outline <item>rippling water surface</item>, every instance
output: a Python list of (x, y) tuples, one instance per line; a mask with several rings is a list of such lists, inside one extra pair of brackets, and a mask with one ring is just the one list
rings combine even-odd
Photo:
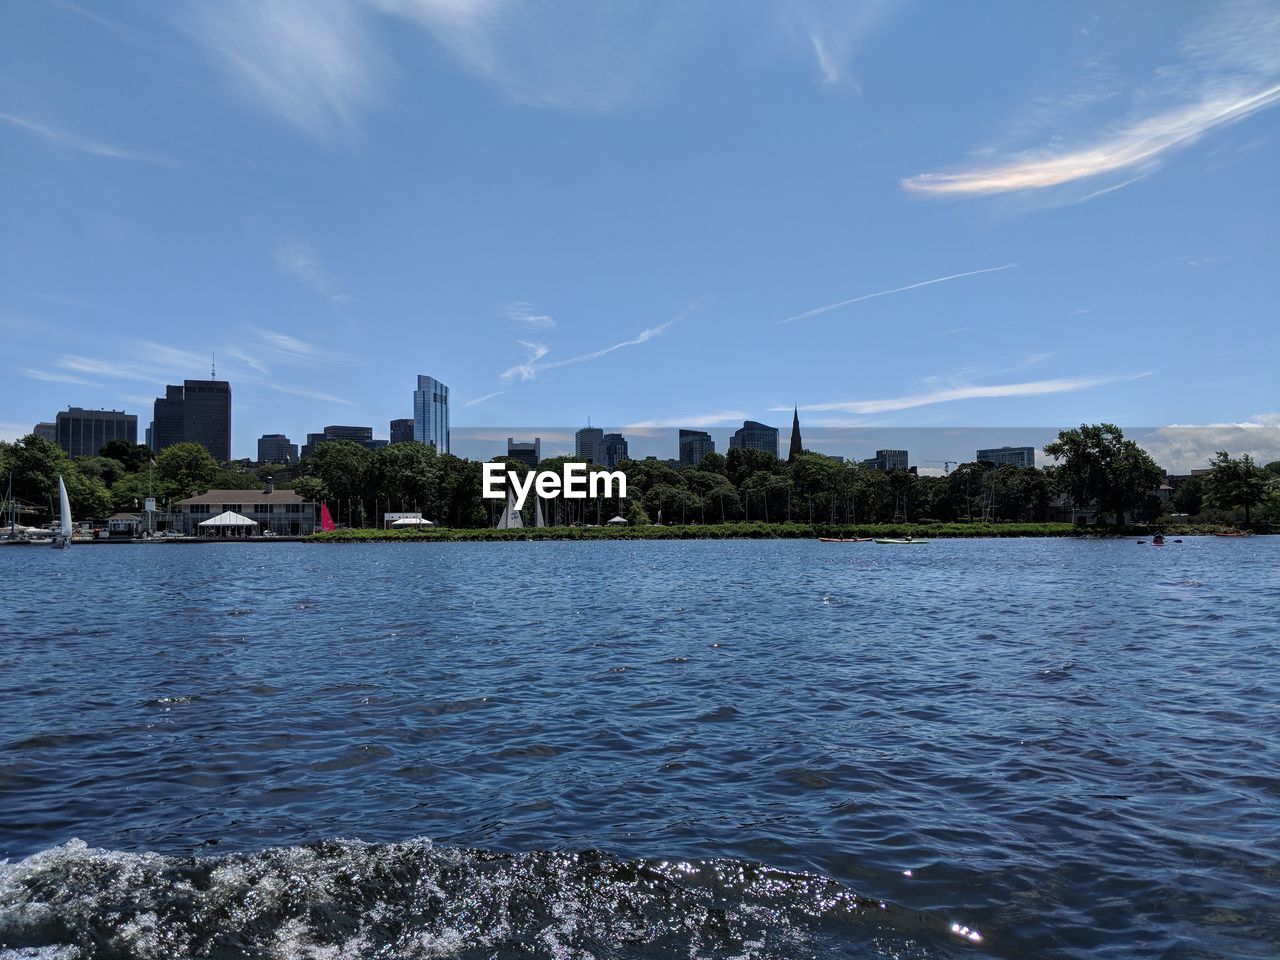
[(926, 546), (753, 542), (122, 546), (0, 550), (0, 898), (0, 953), (15, 957), (518, 957), (1280, 957), (1280, 539), (1192, 539), (1158, 549), (1128, 541), (936, 541)]

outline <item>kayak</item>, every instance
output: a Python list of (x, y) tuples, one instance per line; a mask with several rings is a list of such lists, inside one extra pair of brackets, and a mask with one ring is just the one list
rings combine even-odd
[(882, 539), (875, 539), (875, 543), (880, 544), (925, 544), (930, 541), (918, 539), (907, 539), (886, 538)]
[(842, 538), (820, 537), (818, 542), (831, 543), (852, 543), (869, 542), (874, 538), (862, 538), (858, 537), (852, 538)]

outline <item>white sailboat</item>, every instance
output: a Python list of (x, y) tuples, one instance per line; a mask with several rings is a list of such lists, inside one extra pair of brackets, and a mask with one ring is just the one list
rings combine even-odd
[(542, 499), (539, 497), (535, 499), (535, 526), (540, 528), (548, 526), (547, 525), (542, 505)]
[(523, 528), (524, 524), (520, 511), (515, 508), (515, 500), (513, 492), (509, 489), (508, 492), (506, 506), (497, 525), (497, 529), (512, 529)]
[(58, 548), (65, 548), (70, 545), (72, 534), (72, 523), (70, 505), (64, 481), (61, 475), (59, 475), (58, 482), (60, 505), (60, 522), (58, 531), (53, 540), (53, 547)]

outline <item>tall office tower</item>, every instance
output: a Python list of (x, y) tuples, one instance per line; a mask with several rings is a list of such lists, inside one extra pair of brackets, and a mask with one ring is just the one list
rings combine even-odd
[(998, 448), (981, 449), (976, 452), (976, 460), (980, 462), (986, 462), (997, 466), (1009, 464), (1020, 467), (1035, 467), (1035, 452), (1034, 447), (1017, 447), (1005, 446)]
[(536, 438), (531, 442), (518, 442), (508, 437), (507, 446), (507, 457), (519, 461), (528, 466), (536, 468), (541, 461), (540, 444), (540, 438)]
[(167, 385), (164, 397), (155, 399), (152, 426), (152, 448), (156, 453), (184, 440), (184, 394), (183, 387), (178, 385)]
[(603, 435), (599, 448), (601, 455), (601, 460), (597, 463), (606, 468), (612, 470), (622, 461), (629, 459), (627, 441), (621, 433), (608, 433)]
[(679, 463), (681, 467), (694, 466), (700, 463), (704, 456), (715, 451), (714, 441), (706, 431), (679, 429)]
[(155, 400), (152, 427), (152, 447), (157, 453), (179, 442), (192, 442), (201, 445), (219, 462), (229, 462), (231, 458), (231, 389), (228, 381), (208, 380), (185, 380), (182, 386), (167, 385), (165, 397)]
[(394, 444), (406, 442), (410, 442), (414, 440), (414, 421), (411, 417), (410, 418), (396, 419), (390, 421), (390, 443)]
[(183, 388), (183, 405), (184, 441), (200, 444), (219, 462), (231, 462), (231, 391), (229, 382), (213, 380), (185, 380)]
[(65, 411), (58, 412), (55, 419), (56, 442), (70, 457), (85, 456), (97, 456), (102, 447), (111, 440), (123, 440), (132, 445), (137, 443), (137, 417), (122, 411), (100, 410), (89, 410), (71, 406)]
[(793, 410), (793, 423), (790, 444), (788, 462), (792, 462), (798, 456), (803, 452), (803, 448), (798, 417), (798, 406)]
[(908, 450), (877, 450), (875, 456), (861, 461), (861, 466), (887, 473), (898, 470), (908, 470)]
[(298, 462), (298, 445), (291, 442), (287, 436), (282, 434), (268, 434), (260, 437), (257, 443), (257, 462), (262, 463), (290, 464)]
[(414, 392), (414, 416), (413, 439), (419, 442), (434, 445), (438, 453), (449, 453), (449, 387), (429, 376), (419, 375), (417, 379), (417, 388)]
[(42, 422), (36, 424), (33, 430), (34, 435), (40, 438), (54, 443), (58, 443), (57, 429), (56, 424), (51, 422)]
[(730, 449), (752, 449), (770, 453), (776, 458), (778, 454), (779, 430), (759, 422), (746, 420), (742, 427), (732, 435), (729, 445)]
[(602, 429), (588, 426), (575, 432), (575, 456), (588, 459), (595, 464), (603, 464), (603, 456), (600, 446), (605, 434)]

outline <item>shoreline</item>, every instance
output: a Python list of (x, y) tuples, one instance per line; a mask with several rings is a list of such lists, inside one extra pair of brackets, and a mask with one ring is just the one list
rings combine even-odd
[(499, 530), (490, 528), (413, 530), (343, 529), (300, 538), (304, 543), (325, 544), (432, 542), (478, 542), (547, 540), (564, 541), (782, 539), (850, 538), (854, 537), (895, 538), (909, 536), (916, 539), (1035, 538), (1116, 539), (1149, 537), (1158, 528), (1168, 537), (1211, 536), (1229, 531), (1227, 527), (1140, 527), (1106, 528), (1080, 527), (1066, 523), (973, 523), (833, 525), (819, 524), (737, 524), (607, 527), (552, 527)]

